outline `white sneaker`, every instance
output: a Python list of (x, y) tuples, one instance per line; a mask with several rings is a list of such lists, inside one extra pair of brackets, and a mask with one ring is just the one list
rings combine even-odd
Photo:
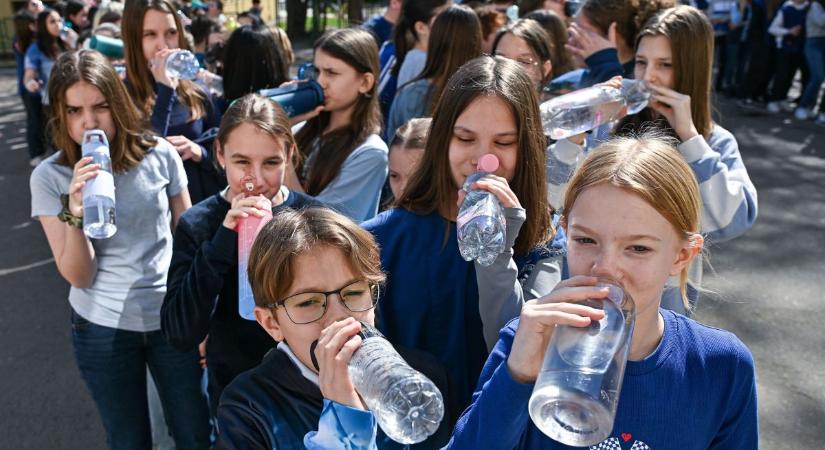
[(821, 126), (825, 126), (825, 113), (819, 113), (819, 114), (815, 122), (816, 124)]
[(772, 114), (776, 114), (780, 112), (781, 112), (781, 107), (780, 102), (774, 101), (772, 101), (767, 103), (767, 111)]
[(41, 156), (37, 156), (35, 157), (30, 159), (29, 163), (30, 167), (36, 167), (43, 159), (43, 157)]
[(794, 115), (795, 119), (800, 121), (814, 119), (814, 115), (812, 111), (803, 107), (799, 107), (795, 110)]

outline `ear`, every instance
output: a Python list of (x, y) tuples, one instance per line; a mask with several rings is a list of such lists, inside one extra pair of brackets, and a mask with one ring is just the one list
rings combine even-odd
[(275, 316), (276, 312), (272, 309), (264, 308), (256, 306), (254, 309), (254, 313), (256, 320), (263, 329), (275, 340), (279, 342), (284, 341), (284, 336), (278, 321)]
[(372, 90), (375, 83), (375, 75), (369, 72), (367, 72), (362, 75), (362, 79), (361, 84), (358, 89), (360, 94), (368, 94)]
[(419, 39), (427, 39), (429, 35), (430, 27), (426, 22), (421, 21), (417, 21), (414, 25), (415, 32)]
[(675, 260), (671, 267), (670, 274), (672, 276), (678, 276), (684, 268), (686, 268), (691, 262), (702, 250), (704, 243), (704, 238), (699, 234), (693, 234), (683, 246), (679, 250)]
[(547, 81), (550, 77), (553, 69), (552, 62), (549, 58), (548, 60), (543, 63), (541, 67), (542, 73), (542, 79)]
[(214, 142), (215, 153), (216, 153), (218, 159), (219, 165), (224, 170), (226, 165), (225, 160), (225, 155), (224, 150), (221, 145), (218, 139), (216, 139), (212, 142)]

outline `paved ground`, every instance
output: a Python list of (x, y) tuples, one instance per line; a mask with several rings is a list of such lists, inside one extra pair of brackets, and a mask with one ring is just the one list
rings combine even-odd
[[(755, 227), (743, 238), (711, 248), (711, 261), (716, 272), (706, 275), (706, 287), (714, 292), (704, 297), (697, 312), (699, 320), (734, 331), (754, 351), (758, 372), (762, 449), (820, 449), (825, 441), (825, 314), (822, 299), (825, 275), (825, 129), (784, 118), (746, 114), (724, 101), (716, 117), (737, 136), (747, 165), (759, 192), (759, 218)], [(0, 292), (0, 379), (0, 448), (29, 449), (91, 449), (104, 447), (102, 426), (72, 358), (67, 287), (56, 271), (40, 224), (30, 220), (29, 169), (27, 163), (22, 106), (13, 94), (13, 73), (0, 70), (0, 193)]]

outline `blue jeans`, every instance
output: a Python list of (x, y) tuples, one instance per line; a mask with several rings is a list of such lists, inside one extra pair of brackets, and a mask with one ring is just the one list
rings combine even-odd
[[(825, 37), (806, 38), (805, 50), (804, 48), (805, 56), (810, 72), (810, 79), (804, 89), (800, 102), (800, 106), (811, 109), (816, 105), (817, 98), (822, 84), (825, 79)], [(821, 107), (820, 112), (825, 112)]]
[(107, 436), (108, 449), (130, 449), (151, 450), (152, 443), (147, 394), (146, 367), (148, 366), (156, 383), (168, 427), (174, 439), (177, 450), (206, 449), (210, 448), (210, 428), (207, 402), (200, 387), (202, 370), (199, 366), (197, 350), (184, 353), (174, 350), (164, 339), (160, 331), (148, 332), (136, 332), (116, 329), (93, 324), (72, 310), (72, 330), (73, 346), (77, 365), (99, 411)]

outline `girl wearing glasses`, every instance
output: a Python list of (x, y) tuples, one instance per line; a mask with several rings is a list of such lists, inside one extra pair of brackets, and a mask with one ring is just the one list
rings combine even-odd
[(189, 183), (188, 187), (193, 203), (197, 203), (222, 189), (227, 184), (215, 167), (214, 157), (206, 146), (207, 142), (194, 142), (206, 132), (219, 124), (220, 110), (211, 97), (190, 80), (182, 80), (167, 74), (165, 61), (168, 55), (179, 49), (188, 49), (184, 29), (176, 10), (168, 0), (131, 0), (125, 3), (122, 26), (127, 75), (126, 84), (133, 99), (154, 130), (173, 144), (183, 160)]
[[(226, 189), (196, 204), (182, 216), (176, 232), (166, 294), (161, 312), (161, 328), (167, 340), (180, 351), (191, 351), (209, 336), (206, 346), (210, 406), (214, 415), (222, 391), (238, 374), (255, 366), (272, 346), (272, 341), (254, 322), (243, 319), (238, 313), (238, 256), (236, 227), (240, 218), (260, 214), (269, 199), (276, 215), (287, 207), (297, 208), (316, 203), (305, 195), (287, 189), (283, 184), (285, 172), (291, 163), (295, 148), (288, 117), (275, 102), (255, 94), (249, 94), (236, 101), (224, 115), (216, 141), (217, 158), (226, 173), (229, 184)], [(253, 196), (245, 196), (244, 177), (254, 176)]]
[[(455, 5), (450, 7), (435, 18), (429, 38), (427, 59), (423, 71), (412, 81), (402, 86), (392, 104), (387, 122), (386, 134), (387, 142), (392, 142), (396, 130), (411, 119), (431, 116), (433, 108), (440, 98), (449, 79), (463, 64), (481, 54), (482, 37), (480, 21), (472, 9), (462, 5)], [(461, 40), (455, 37), (461, 35)]]
[[(379, 287), (384, 281), (377, 245), (371, 235), (344, 216), (324, 208), (311, 207), (301, 210), (288, 210), (276, 216), (262, 229), (253, 246), (249, 262), (249, 274), (256, 303), (255, 316), (262, 329), (278, 343), (276, 348), (268, 352), (259, 366), (241, 375), (225, 390), (218, 409), (218, 449), (264, 448), (268, 449), (367, 448), (375, 435), (375, 422), (355, 390), (347, 372), (349, 360), (360, 345), (360, 321), (374, 326)], [(431, 357), (399, 349), (405, 359), (432, 380), (445, 393), (446, 375)], [(413, 448), (441, 448), (450, 432), (445, 420), (436, 435)], [(378, 449), (405, 448), (378, 433)], [(312, 344), (317, 341), (314, 358), (310, 355)]]
[[(462, 409), (468, 405), (484, 361), (501, 327), (518, 314), (524, 299), (549, 291), (560, 277), (548, 243), (552, 233), (545, 181), (544, 160), (545, 139), (538, 120), (539, 112), (534, 86), (518, 64), (504, 58), (479, 57), (462, 66), (450, 80), (436, 108), (421, 164), (408, 183), (395, 207), (362, 225), (375, 235), (381, 250), (383, 268), (389, 275), (381, 312), (381, 329), (393, 343), (430, 352), (448, 368), (454, 390), (453, 403)], [(504, 208), (507, 222), (506, 249), (489, 268), (466, 261), (459, 255), (455, 224), (459, 201), (459, 190), (468, 176), (476, 172), (478, 159), (485, 154), (494, 154), (500, 161), (500, 169), (476, 183), (474, 188), (486, 190), (496, 196)]]
[(520, 19), (498, 32), (493, 44), (493, 54), (513, 60), (520, 64), (530, 78), (538, 93), (553, 75), (553, 67), (555, 62), (551, 58), (552, 54), (551, 41), (550, 37), (538, 22), (531, 19)]

